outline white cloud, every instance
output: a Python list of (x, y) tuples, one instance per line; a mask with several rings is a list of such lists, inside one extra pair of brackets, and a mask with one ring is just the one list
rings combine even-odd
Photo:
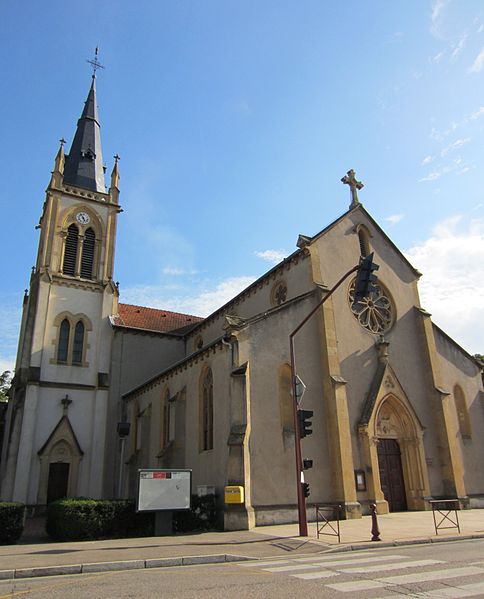
[(480, 72), (484, 65), (484, 47), (475, 59), (471, 67), (469, 67), (468, 72), (471, 73), (475, 73)]
[(430, 31), (435, 37), (440, 38), (442, 37), (441, 30), (442, 18), (444, 9), (450, 0), (435, 0), (432, 6)]
[(207, 284), (205, 288), (189, 291), (185, 289), (172, 292), (164, 286), (139, 286), (122, 290), (121, 301), (138, 305), (142, 305), (205, 317), (209, 315), (222, 306), (253, 282), (258, 277), (252, 276), (240, 276), (226, 279), (217, 283)]
[(445, 54), (445, 50), (438, 52), (432, 59), (431, 58), (432, 62), (439, 63)]
[(466, 40), (468, 36), (467, 34), (464, 34), (454, 47), (454, 48), (451, 54), (451, 60), (455, 61), (458, 55), (462, 50), (465, 44)]
[(181, 268), (167, 266), (169, 267), (164, 267), (162, 270), (163, 274), (168, 275), (174, 276), (193, 275), (198, 274), (198, 271), (194, 270), (188, 270)]
[(442, 149), (441, 154), (442, 157), (444, 157), (450, 152), (456, 149), (458, 149), (467, 144), (472, 139), (468, 137), (469, 138), (463, 138), (459, 139)]
[(276, 264), (284, 259), (288, 254), (283, 250), (267, 250), (263, 251), (255, 251), (254, 254), (258, 257), (264, 260), (273, 264)]
[(422, 161), (421, 165), (424, 166), (429, 164), (433, 161), (434, 157), (430, 155), (427, 155)]
[(387, 221), (392, 225), (394, 225), (401, 221), (404, 217), (404, 215), (402, 214), (395, 214), (387, 217), (384, 219)]
[(483, 353), (484, 321), (482, 317), (482, 307), (484, 303), (484, 220), (465, 220), (462, 215), (457, 215), (436, 224), (430, 237), (424, 241), (409, 248), (406, 254), (413, 265), (423, 273), (419, 286), (422, 306), (432, 313), (434, 322), (441, 327), (470, 353)]
[(420, 179), (419, 178), (419, 182), (432, 181), (436, 180), (441, 177), (442, 173), (442, 172), (435, 171), (433, 172), (428, 174), (427, 176)]
[(478, 109), (478, 110), (471, 114), (469, 118), (472, 120), (474, 120), (484, 115), (484, 106), (483, 106)]

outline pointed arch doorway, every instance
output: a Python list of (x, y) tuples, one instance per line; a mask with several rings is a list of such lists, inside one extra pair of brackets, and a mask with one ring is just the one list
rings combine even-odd
[(406, 492), (403, 471), (400, 446), (396, 439), (384, 439), (378, 439), (377, 449), (381, 489), (385, 499), (388, 503), (390, 512), (403, 511), (407, 510)]
[(423, 439), (424, 429), (417, 415), (390, 365), (385, 362), (380, 364), (372, 387), (364, 405), (358, 428), (360, 436), (363, 464), (367, 474), (368, 501), (376, 503), (378, 513), (386, 513), (390, 511), (419, 510), (429, 509), (425, 498), (429, 496), (429, 484)]

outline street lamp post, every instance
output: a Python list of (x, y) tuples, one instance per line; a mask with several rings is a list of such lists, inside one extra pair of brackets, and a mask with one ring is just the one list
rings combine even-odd
[(298, 420), (298, 406), (296, 366), (294, 338), (299, 331), (341, 284), (353, 273), (359, 270), (360, 265), (356, 265), (345, 274), (328, 292), (318, 303), (289, 336), (290, 350), (291, 374), (291, 378), (293, 401), (293, 415), (294, 421), (295, 443), (296, 476), (297, 480), (298, 515), (299, 527), (299, 536), (308, 537), (308, 532), (306, 506), (302, 482), (303, 465), (301, 447), (301, 438)]

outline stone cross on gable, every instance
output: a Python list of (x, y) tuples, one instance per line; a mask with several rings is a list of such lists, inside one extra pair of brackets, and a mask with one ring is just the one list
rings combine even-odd
[(61, 401), (61, 403), (63, 407), (63, 414), (66, 415), (70, 404), (72, 403), (72, 400), (70, 400), (68, 395), (66, 393), (66, 395)]
[(363, 189), (364, 185), (362, 182), (356, 180), (354, 169), (350, 169), (347, 173), (341, 180), (344, 184), (349, 185), (351, 191), (352, 201), (350, 205), (350, 209), (354, 208), (360, 204), (358, 197), (357, 190)]

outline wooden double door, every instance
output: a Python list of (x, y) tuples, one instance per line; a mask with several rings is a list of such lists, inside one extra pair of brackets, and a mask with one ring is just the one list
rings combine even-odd
[(393, 439), (378, 439), (378, 457), (381, 488), (385, 498), (389, 505), (390, 512), (401, 511), (407, 510), (406, 496), (402, 465), (400, 448), (397, 440)]

